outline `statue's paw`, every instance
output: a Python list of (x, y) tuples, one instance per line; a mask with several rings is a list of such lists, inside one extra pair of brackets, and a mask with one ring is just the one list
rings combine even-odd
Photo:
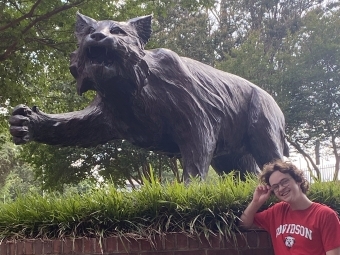
[(12, 115), (9, 119), (10, 127), (10, 132), (13, 137), (13, 140), (15, 144), (23, 144), (29, 141), (30, 141), (30, 124), (30, 120), (29, 116), (32, 114), (32, 110), (28, 107), (24, 105), (19, 105), (14, 108)]

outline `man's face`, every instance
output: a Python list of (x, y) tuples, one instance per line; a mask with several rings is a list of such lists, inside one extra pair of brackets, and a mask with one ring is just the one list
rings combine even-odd
[(300, 183), (297, 183), (290, 175), (286, 173), (282, 173), (279, 171), (274, 171), (276, 172), (272, 173), (269, 179), (269, 183), (271, 187), (272, 192), (273, 191), (277, 198), (288, 203), (292, 203), (293, 202), (298, 198), (299, 198), (302, 193), (302, 191), (300, 187)]

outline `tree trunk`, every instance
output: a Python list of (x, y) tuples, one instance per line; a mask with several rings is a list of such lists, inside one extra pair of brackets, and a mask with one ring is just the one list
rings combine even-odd
[[(319, 168), (315, 163), (311, 157), (304, 151), (298, 143), (293, 141), (288, 137), (286, 137), (289, 143), (305, 158), (308, 165), (308, 169), (313, 178), (318, 179), (316, 180), (321, 180), (321, 173)], [(309, 162), (312, 165), (313, 169), (316, 173), (316, 178), (312, 170), (309, 166)]]

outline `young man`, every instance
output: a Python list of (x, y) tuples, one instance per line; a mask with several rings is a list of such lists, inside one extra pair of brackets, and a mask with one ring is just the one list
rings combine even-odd
[[(265, 184), (259, 186), (254, 190), (253, 199), (241, 216), (241, 227), (248, 228), (255, 226), (262, 228), (270, 233), (274, 249), (275, 255), (340, 255), (340, 224), (338, 216), (332, 209), (324, 205), (310, 201), (306, 195), (309, 185), (302, 172), (294, 164), (278, 160), (274, 162), (266, 165), (260, 175), (260, 181)], [(264, 211), (257, 213), (260, 208), (266, 201), (272, 193), (281, 201)]]

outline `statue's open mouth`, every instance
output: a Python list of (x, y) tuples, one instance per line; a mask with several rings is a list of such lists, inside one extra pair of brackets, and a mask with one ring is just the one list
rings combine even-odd
[(97, 46), (91, 46), (87, 48), (87, 56), (90, 61), (91, 64), (101, 65), (110, 66), (113, 64), (115, 56), (114, 57), (114, 52), (105, 47)]

